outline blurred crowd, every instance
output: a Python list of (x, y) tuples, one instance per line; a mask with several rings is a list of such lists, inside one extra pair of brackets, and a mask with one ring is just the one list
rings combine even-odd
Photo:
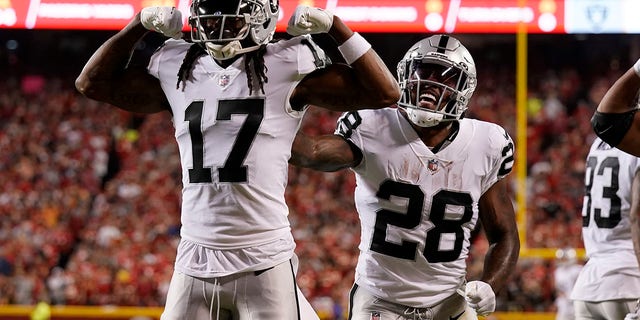
[[(0, 80), (0, 262), (0, 304), (34, 304), (43, 300), (55, 305), (95, 305), (162, 306), (170, 280), (180, 226), (179, 207), (181, 184), (179, 156), (168, 114), (138, 116), (84, 98), (75, 91), (72, 77), (25, 74)], [(581, 248), (581, 208), (583, 199), (585, 158), (594, 135), (589, 123), (593, 110), (608, 87), (622, 71), (618, 65), (629, 65), (628, 61), (606, 60), (588, 70), (531, 62), (528, 83), (526, 137), (517, 137), (515, 57), (510, 53), (477, 55), (479, 85), (466, 116), (498, 123), (506, 128), (519, 148), (526, 148), (526, 246), (532, 248)], [(298, 277), (299, 285), (324, 319), (343, 319), (358, 253), (359, 225), (353, 202), (354, 179), (352, 172), (322, 173), (290, 167), (287, 200), (300, 263)], [(554, 311), (557, 293), (554, 284), (555, 259), (521, 258), (507, 288), (498, 294), (498, 311)], [(310, 107), (301, 129), (310, 134), (332, 133), (339, 114)], [(478, 230), (469, 253), (469, 279), (479, 278), (487, 243), (482, 231)], [(518, 183), (516, 169), (510, 176), (514, 201)]]

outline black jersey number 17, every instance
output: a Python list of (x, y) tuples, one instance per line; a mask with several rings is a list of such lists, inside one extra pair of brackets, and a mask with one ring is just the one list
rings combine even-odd
[[(247, 167), (243, 164), (252, 143), (258, 131), (264, 115), (264, 99), (240, 99), (236, 100), (219, 100), (216, 118), (217, 121), (231, 120), (231, 114), (243, 114), (248, 115), (240, 129), (229, 154), (223, 166), (217, 168), (220, 182), (247, 182)], [(204, 167), (204, 145), (203, 136), (201, 128), (204, 101), (194, 101), (186, 108), (185, 115), (185, 121), (189, 121), (189, 131), (192, 147), (193, 168), (188, 169), (190, 183), (212, 183), (212, 175), (211, 168)]]

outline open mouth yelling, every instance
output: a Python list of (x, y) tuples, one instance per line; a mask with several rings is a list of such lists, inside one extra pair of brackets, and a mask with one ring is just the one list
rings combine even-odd
[(432, 92), (425, 92), (419, 96), (419, 99), (420, 105), (436, 105), (437, 101), (437, 94)]

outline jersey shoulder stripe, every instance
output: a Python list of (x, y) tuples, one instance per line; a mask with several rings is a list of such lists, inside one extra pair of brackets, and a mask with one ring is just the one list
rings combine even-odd
[(316, 70), (328, 66), (330, 61), (323, 50), (316, 44), (309, 35), (305, 35), (289, 39), (285, 39), (270, 43), (267, 46), (267, 54), (275, 57), (275, 58), (285, 62), (293, 62), (298, 64), (298, 73), (303, 76)]
[[(495, 159), (495, 161), (500, 167), (497, 173), (498, 179), (502, 179), (511, 172), (515, 161), (515, 147), (512, 139), (503, 127), (494, 123), (473, 119), (464, 119), (460, 121), (462, 126), (472, 126), (474, 134), (473, 142), (470, 146), (472, 154), (486, 154)], [(456, 139), (472, 139), (460, 134)], [(467, 131), (461, 129), (461, 133)]]

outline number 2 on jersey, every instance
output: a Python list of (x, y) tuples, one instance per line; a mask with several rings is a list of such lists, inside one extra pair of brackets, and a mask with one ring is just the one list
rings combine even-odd
[[(231, 120), (231, 114), (245, 114), (247, 117), (241, 127), (225, 163), (223, 167), (217, 168), (220, 182), (247, 182), (247, 167), (243, 164), (252, 143), (258, 131), (264, 115), (264, 99), (240, 99), (236, 100), (219, 100), (216, 118), (217, 121)], [(204, 101), (194, 101), (185, 109), (185, 121), (189, 122), (189, 131), (192, 147), (193, 168), (188, 169), (190, 183), (212, 183), (212, 175), (211, 168), (204, 167), (204, 141), (201, 127)]]
[[(446, 190), (440, 190), (433, 196), (429, 219), (435, 226), (427, 232), (425, 240), (424, 256), (430, 263), (449, 262), (457, 260), (463, 248), (464, 232), (462, 225), (470, 221), (473, 215), (472, 206), (472, 199), (470, 194)], [(424, 202), (424, 194), (419, 186), (390, 180), (386, 180), (380, 186), (377, 196), (382, 199), (389, 200), (391, 196), (399, 197), (408, 199), (408, 205), (405, 213), (401, 213), (383, 209), (377, 211), (374, 233), (372, 239), (371, 250), (383, 254), (403, 259), (415, 260), (417, 244), (416, 242), (402, 240), (401, 244), (391, 243), (386, 240), (387, 229), (389, 225), (407, 229), (412, 229), (418, 227), (421, 221)], [(462, 217), (455, 220), (445, 218), (445, 212), (448, 205), (463, 207)], [(456, 236), (452, 248), (448, 250), (440, 249), (440, 243), (444, 233)]]

